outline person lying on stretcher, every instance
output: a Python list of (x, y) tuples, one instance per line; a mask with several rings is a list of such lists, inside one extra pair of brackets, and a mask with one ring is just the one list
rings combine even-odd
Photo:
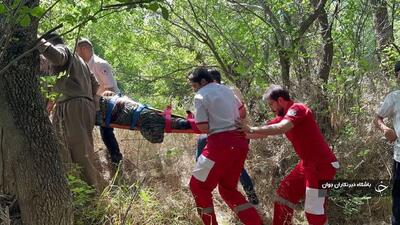
[(120, 96), (110, 91), (105, 91), (99, 101), (99, 106), (100, 110), (97, 112), (96, 121), (96, 125), (108, 127), (112, 127), (126, 129), (132, 129), (139, 130), (145, 139), (152, 143), (159, 143), (163, 142), (164, 132), (174, 132), (174, 130), (188, 130), (188, 133), (195, 133), (196, 128), (192, 129), (193, 125), (189, 120), (179, 116), (171, 115), (171, 109), (163, 111), (149, 107), (133, 100), (127, 96)]

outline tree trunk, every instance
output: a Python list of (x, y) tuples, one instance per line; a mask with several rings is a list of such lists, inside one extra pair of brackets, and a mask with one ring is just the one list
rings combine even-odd
[(290, 87), (290, 59), (286, 50), (282, 49), (278, 51), (280, 63), (281, 69), (281, 76), (282, 82), (285, 88), (289, 89)]
[[(39, 62), (37, 51), (24, 57), (7, 69), (5, 73), (0, 74), (0, 101), (2, 105), (0, 109), (0, 192), (16, 196), (19, 205), (23, 224), (36, 225), (46, 224), (51, 225), (68, 225), (73, 224), (72, 204), (71, 195), (63, 172), (60, 158), (58, 153), (60, 146), (44, 108), (44, 102), (40, 92), (37, 74)], [(4, 33), (8, 22), (4, 17), (0, 17), (0, 33), (5, 35), (10, 34), (11, 41), (3, 50), (0, 60), (1, 69), (15, 58), (28, 50), (32, 46), (37, 34), (37, 21), (33, 21), (27, 28), (15, 26), (12, 33)], [(29, 1), (26, 6), (31, 8), (38, 5), (39, 0)]]
[(306, 80), (306, 82), (310, 82), (309, 80), (311, 73), (310, 58), (308, 55), (308, 53), (304, 43), (302, 42), (300, 42), (299, 47), (299, 52), (301, 53), (301, 57), (300, 55), (297, 57), (299, 61), (298, 64), (297, 66), (296, 64), (297, 69), (296, 73), (297, 81), (299, 86), (303, 86), (304, 80)]
[[(331, 33), (331, 29), (325, 9), (322, 9), (318, 18), (319, 25), (322, 38), (322, 45), (323, 49), (319, 64), (318, 71), (318, 78), (323, 82), (322, 88), (318, 85), (317, 95), (318, 101), (317, 107), (315, 110), (316, 114), (316, 118), (320, 126), (322, 131), (327, 137), (331, 136), (333, 130), (330, 121), (330, 117), (329, 102), (325, 94), (325, 90), (324, 85), (328, 83), (331, 67), (333, 56), (333, 39)], [(313, 0), (312, 3), (314, 7), (317, 7), (319, 1)]]
[(373, 17), (374, 27), (377, 44), (378, 52), (380, 52), (389, 44), (394, 40), (393, 32), (393, 28), (389, 20), (389, 17), (387, 7), (387, 1), (385, 0), (371, 0), (371, 3), (373, 7)]
[(330, 73), (333, 56), (333, 39), (331, 35), (331, 28), (328, 22), (328, 17), (325, 10), (324, 9), (321, 15), (318, 20), (320, 25), (322, 38), (323, 42), (323, 50), (318, 73), (319, 78), (322, 79), (322, 80), (325, 85), (328, 81)]

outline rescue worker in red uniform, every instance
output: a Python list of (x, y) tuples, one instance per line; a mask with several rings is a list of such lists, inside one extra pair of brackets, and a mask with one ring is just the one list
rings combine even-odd
[(208, 142), (202, 153), (199, 157), (193, 171), (189, 186), (194, 197), (199, 214), (204, 224), (209, 225), (218, 225), (213, 206), (212, 191), (218, 186), (219, 192), (222, 198), (237, 215), (242, 223), (246, 225), (261, 225), (261, 219), (256, 210), (237, 189), (240, 174), (242, 170), (249, 148), (244, 132), (239, 131), (235, 125), (235, 121), (245, 116), (245, 111), (243, 105), (235, 96), (232, 90), (225, 86), (214, 82), (206, 68), (199, 67), (189, 74), (188, 78), (191, 86), (196, 93), (194, 99), (196, 124), (199, 130), (208, 134)]
[(263, 96), (263, 100), (267, 103), (276, 116), (273, 120), (269, 121), (266, 125), (259, 127), (252, 127), (242, 122), (238, 122), (238, 126), (248, 134), (248, 138), (262, 138), (272, 135), (276, 135), (285, 134), (293, 146), (295, 151), (301, 160), (290, 173), (282, 180), (276, 193), (274, 208), (273, 225), (292, 225), (293, 210), (301, 199), (305, 199), (305, 211), (306, 217), (310, 225), (323, 225), (328, 224), (326, 212), (327, 200), (327, 191), (319, 188), (322, 182), (327, 182), (333, 180), (339, 165), (336, 158), (324, 138), (314, 118), (312, 111), (305, 105), (301, 103), (296, 103), (291, 99), (288, 91), (277, 85), (272, 85), (267, 90)]

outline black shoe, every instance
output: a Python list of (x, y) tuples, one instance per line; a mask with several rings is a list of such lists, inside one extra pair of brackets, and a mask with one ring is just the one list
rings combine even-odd
[(122, 154), (113, 154), (115, 155), (111, 155), (111, 162), (114, 164), (119, 165), (119, 164), (123, 157), (122, 158)]
[(255, 205), (259, 204), (259, 200), (254, 190), (248, 190), (250, 191), (245, 191), (248, 201), (252, 204)]

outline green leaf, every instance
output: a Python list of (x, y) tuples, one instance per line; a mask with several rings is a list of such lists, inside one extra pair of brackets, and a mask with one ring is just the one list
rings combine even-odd
[(21, 21), (19, 22), (22, 27), (26, 27), (30, 25), (31, 21), (31, 19), (29, 15), (24, 15)]
[(168, 20), (169, 16), (169, 12), (166, 8), (161, 6), (162, 13), (162, 17), (166, 20)]
[(45, 9), (39, 6), (34, 7), (31, 11), (30, 14), (35, 17), (40, 17), (44, 14), (45, 10)]
[(31, 12), (31, 8), (30, 8), (26, 6), (22, 6), (19, 10), (19, 14), (24, 15), (22, 14), (27, 14)]
[(21, 1), (22, 0), (16, 0), (12, 3), (11, 8), (15, 10), (15, 8), (16, 10), (19, 5)]
[(0, 14), (5, 14), (3, 13), (7, 12), (7, 7), (6, 9), (5, 5), (0, 3)]
[(72, 24), (76, 22), (77, 18), (70, 14), (68, 16), (67, 14), (64, 18), (67, 23)]
[(148, 5), (150, 6), (146, 7), (154, 12), (156, 12), (160, 6), (157, 2), (154, 2)]
[(242, 74), (246, 73), (247, 68), (246, 67), (243, 63), (238, 63), (240, 64), (236, 67), (236, 71), (240, 74)]
[(90, 10), (90, 9), (86, 7), (87, 8), (84, 8), (82, 9), (81, 14), (86, 16), (87, 15), (89, 14)]

